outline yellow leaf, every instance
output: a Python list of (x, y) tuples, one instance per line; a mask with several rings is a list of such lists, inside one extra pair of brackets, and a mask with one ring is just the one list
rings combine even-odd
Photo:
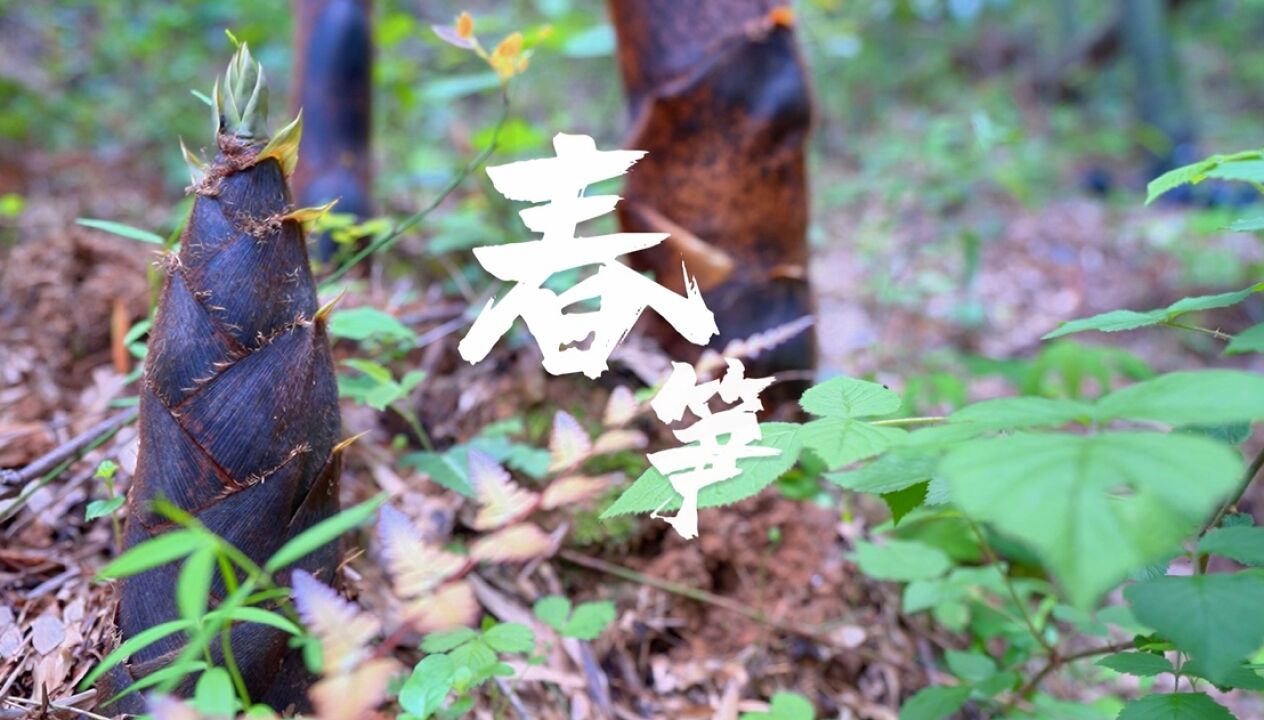
[(477, 622), (481, 613), (481, 608), (469, 583), (463, 580), (443, 585), (433, 593), (410, 604), (407, 609), (408, 623), (419, 632), (427, 633), (450, 629), (461, 626), (471, 626)]
[(312, 687), (310, 694), (320, 720), (358, 720), (373, 716), (372, 712), (385, 698), (388, 684), (399, 668), (396, 662), (389, 658), (381, 658), (367, 662), (349, 673), (326, 678)]
[(621, 427), (635, 418), (639, 410), (639, 406), (631, 390), (627, 386), (619, 385), (611, 392), (604, 412), (603, 423), (606, 427)]
[(472, 523), (474, 530), (489, 530), (504, 526), (523, 518), (538, 506), (539, 498), (537, 493), (527, 490), (512, 481), (507, 471), (487, 455), (476, 450), (470, 450), (468, 454), (469, 478), (475, 490), (480, 507)]
[(293, 573), (293, 598), (304, 624), (318, 638), (322, 651), (324, 675), (331, 676), (345, 672), (356, 666), (368, 653), (368, 642), (381, 630), (378, 621), (371, 616), (360, 612), (356, 606), (339, 596), (337, 592), (301, 569)]
[(255, 164), (269, 158), (275, 158), (282, 168), (284, 174), (288, 176), (292, 174), (297, 164), (299, 147), (303, 128), (302, 111), (301, 108), (295, 119), (276, 133), (254, 159)]
[(468, 558), (423, 541), (420, 534), (405, 515), (389, 505), (384, 505), (380, 511), (378, 531), (388, 572), (392, 579), (395, 593), (404, 599), (409, 600), (425, 596), (444, 582), (463, 573), (472, 564)]
[(553, 540), (541, 529), (533, 523), (520, 523), (482, 537), (470, 545), (470, 556), (478, 561), (498, 563), (523, 562), (551, 555), (556, 549)]
[(574, 417), (563, 411), (558, 411), (555, 415), (549, 445), (551, 459), (549, 468), (550, 472), (562, 471), (574, 467), (587, 458), (592, 453), (592, 444), (587, 432)]
[(560, 478), (552, 482), (543, 492), (541, 506), (542, 510), (550, 510), (587, 501), (603, 494), (610, 485), (612, 479), (621, 474), (613, 474), (595, 477), (579, 475)]

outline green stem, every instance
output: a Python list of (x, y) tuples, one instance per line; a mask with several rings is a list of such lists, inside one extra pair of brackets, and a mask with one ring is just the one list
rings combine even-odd
[(867, 423), (876, 426), (896, 426), (920, 424), (929, 424), (943, 422), (947, 420), (947, 416), (920, 416), (916, 417), (901, 418), (875, 421)]
[[(1011, 598), (1018, 610), (1025, 625), (1035, 641), (1042, 647), (1051, 658), (1058, 658), (1058, 649), (1049, 643), (1037, 628), (1027, 605), (1022, 599), (1007, 572), (1002, 571), (1001, 576)], [(974, 520), (962, 515), (977, 538), (984, 556), (984, 560), (990, 565), (999, 565), (999, 559), (991, 547), (981, 529)]]
[(1233, 336), (1220, 331), (1199, 326), (1182, 323), (1174, 321), (1167, 321), (1164, 324), (1170, 327), (1192, 331), (1202, 333), (1226, 342), (1232, 340)]
[(324, 289), (341, 279), (354, 267), (366, 258), (379, 251), (388, 250), (401, 238), (403, 234), (418, 224), (440, 205), (465, 179), (487, 161), (498, 147), (499, 136), (508, 118), (509, 100), (507, 91), (502, 90), (502, 103), (499, 117), (494, 128), (491, 141), (487, 147), (445, 186), (436, 198), (427, 206), (398, 224), (390, 232), (374, 241), (358, 252), (320, 283), (320, 287)]

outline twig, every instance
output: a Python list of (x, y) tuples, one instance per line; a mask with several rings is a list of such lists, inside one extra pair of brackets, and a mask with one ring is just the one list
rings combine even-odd
[(69, 459), (76, 459), (85, 448), (101, 436), (117, 430), (135, 420), (138, 415), (138, 407), (132, 407), (103, 420), (86, 431), (72, 438), (29, 464), (20, 471), (0, 470), (0, 487), (21, 485), (43, 475)]
[(1254, 479), (1264, 467), (1264, 448), (1262, 448), (1247, 468), (1237, 492), (1233, 498), (1220, 506), (1216, 513), (1201, 530), (1198, 536), (1200, 538), (1216, 527), (1227, 513), (1229, 509), (1235, 507), (1239, 503)]
[(386, 250), (393, 246), (403, 234), (421, 222), (433, 211), (470, 175), (489, 159), (497, 148), (500, 133), (508, 117), (509, 101), (507, 92), (502, 92), (501, 111), (488, 146), (456, 175), (427, 206), (399, 223), (390, 232), (374, 241), (357, 253), (319, 284), (322, 289), (339, 280), (364, 259), (378, 251)]
[[(839, 647), (837, 642), (829, 638), (822, 629), (770, 617), (761, 611), (712, 593), (675, 582), (649, 576), (627, 568), (569, 550), (560, 550), (557, 556), (575, 565), (614, 576), (627, 581), (651, 587), (738, 614), (758, 623), (832, 647)], [(918, 670), (899, 659), (884, 657), (863, 647), (841, 648), (871, 661), (889, 664), (910, 673), (921, 674)]]
[(1114, 643), (1064, 655), (1054, 655), (1049, 658), (1049, 662), (1021, 688), (1010, 705), (1016, 704), (1019, 699), (1029, 697), (1039, 686), (1048, 675), (1066, 664), (1083, 659), (1100, 655), (1111, 654), (1131, 649), (1136, 646), (1132, 641), (1122, 643)]

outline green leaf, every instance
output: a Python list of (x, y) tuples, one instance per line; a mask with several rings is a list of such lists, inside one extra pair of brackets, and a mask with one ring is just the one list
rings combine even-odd
[(112, 651), (84, 678), (79, 687), (83, 689), (90, 687), (106, 672), (129, 658), (138, 651), (175, 633), (194, 627), (190, 621), (182, 619), (158, 624), (140, 632), (121, 643)]
[[(1231, 689), (1236, 688), (1257, 691), (1264, 690), (1264, 679), (1252, 668), (1245, 666), (1237, 666), (1226, 675), (1213, 682), (1220, 689)], [(1181, 667), (1182, 674), (1210, 680), (1201, 663), (1197, 658), (1187, 658)]]
[(882, 498), (890, 510), (893, 524), (896, 525), (911, 512), (927, 503), (930, 482), (926, 481), (898, 491), (882, 494)]
[(1117, 720), (1236, 720), (1228, 710), (1203, 693), (1167, 693), (1151, 695), (1128, 703), (1119, 714)]
[(1241, 218), (1237, 218), (1225, 228), (1233, 231), (1244, 232), (1252, 232), (1264, 230), (1264, 213), (1256, 213), (1256, 214)]
[(531, 651), (534, 647), (534, 637), (532, 631), (524, 625), (516, 623), (500, 623), (488, 629), (483, 635), (483, 640), (492, 648), (498, 652), (513, 653), (525, 653)]
[(1175, 671), (1172, 665), (1167, 658), (1161, 655), (1145, 652), (1124, 652), (1105, 656), (1097, 661), (1096, 665), (1122, 673), (1142, 677), (1150, 677)]
[(583, 603), (576, 607), (573, 614), (562, 631), (562, 636), (577, 638), (583, 640), (592, 640), (599, 636), (615, 619), (616, 613), (614, 603), (609, 601), (595, 601)]
[(1136, 618), (1198, 660), (1210, 680), (1217, 682), (1227, 679), (1246, 657), (1264, 644), (1264, 614), (1259, 611), (1264, 605), (1264, 577), (1249, 573), (1159, 577), (1125, 588), (1125, 596), (1131, 604)]
[(75, 221), (78, 225), (104, 231), (116, 235), (146, 243), (162, 246), (164, 242), (163, 238), (155, 233), (116, 222), (105, 220), (80, 218)]
[(263, 608), (250, 606), (242, 606), (213, 611), (207, 615), (208, 619), (221, 617), (230, 621), (256, 623), (273, 627), (296, 637), (301, 637), (303, 633), (302, 629), (292, 621), (277, 613)]
[(1211, 530), (1199, 541), (1199, 553), (1219, 555), (1249, 566), (1264, 566), (1264, 528), (1252, 526), (1236, 526), (1234, 527), (1222, 527)]
[(441, 708), (452, 687), (455, 668), (451, 659), (445, 654), (433, 654), (425, 657), (416, 665), (411, 675), (400, 688), (398, 700), (403, 709), (419, 720), (426, 720)]
[(919, 542), (890, 539), (881, 545), (860, 540), (852, 557), (864, 574), (879, 580), (909, 581), (931, 579), (943, 575), (952, 565), (947, 555), (937, 548)]
[(1206, 173), (1207, 177), (1225, 180), (1255, 183), (1264, 183), (1264, 160), (1256, 159), (1240, 159), (1220, 164)]
[(1230, 341), (1223, 354), (1230, 355), (1249, 353), (1264, 353), (1264, 323), (1260, 323), (1235, 335)]
[(334, 337), (346, 338), (356, 341), (362, 341), (374, 338), (397, 342), (410, 342), (416, 339), (416, 335), (410, 328), (388, 313), (373, 307), (365, 306), (343, 310), (335, 310), (330, 317), (329, 332)]
[(1174, 425), (1212, 425), (1254, 421), (1264, 418), (1264, 375), (1237, 370), (1210, 369), (1168, 373), (1115, 391), (1098, 401), (1098, 419), (1122, 419), (1159, 422)]
[(808, 389), (802, 396), (800, 405), (806, 412), (818, 416), (836, 418), (856, 418), (889, 415), (900, 410), (902, 403), (899, 395), (879, 384), (847, 377), (837, 377)]
[(267, 562), (264, 569), (270, 572), (274, 572), (300, 559), (340, 537), (344, 533), (369, 521), (386, 499), (387, 495), (383, 494), (347, 509), (304, 531), (283, 545)]
[(1231, 154), (1216, 154), (1195, 163), (1170, 170), (1149, 183), (1147, 187), (1147, 205), (1161, 195), (1174, 188), (1187, 184), (1196, 184), (1209, 177), (1224, 177), (1241, 171), (1221, 170), (1221, 166), (1246, 161), (1255, 161), (1261, 157), (1261, 151), (1245, 151)]
[(104, 500), (96, 500), (92, 501), (87, 505), (85, 513), (85, 521), (91, 521), (100, 517), (111, 515), (123, 505), (125, 501), (125, 497), (121, 495)]
[(954, 412), (949, 418), (949, 423), (975, 423), (989, 430), (1015, 429), (1042, 426), (1059, 426), (1069, 422), (1082, 421), (1093, 417), (1093, 408), (1089, 404), (1073, 400), (1023, 396), (993, 399), (973, 404)]
[(950, 650), (945, 652), (945, 660), (952, 673), (967, 683), (972, 684), (984, 681), (996, 674), (998, 670), (997, 662), (989, 656), (978, 652), (967, 652)]
[(456, 453), (450, 451), (442, 454), (430, 452), (417, 452), (408, 454), (400, 459), (399, 464), (404, 467), (411, 467), (425, 473), (437, 484), (472, 499), (478, 496), (468, 478), (468, 466), (463, 462), (457, 462)]
[(1164, 308), (1147, 311), (1117, 310), (1094, 316), (1068, 321), (1042, 337), (1047, 340), (1066, 335), (1091, 330), (1106, 332), (1117, 332), (1173, 322), (1182, 314), (1225, 307), (1236, 304), (1253, 294), (1264, 290), (1264, 282), (1242, 290), (1213, 295), (1184, 298)]
[(466, 627), (460, 627), (452, 630), (435, 633), (425, 636), (421, 645), (423, 651), (429, 653), (437, 653), (448, 652), (478, 637), (478, 633), (473, 629)]
[(342, 364), (360, 371), (380, 384), (389, 383), (393, 382), (393, 376), (390, 370), (379, 363), (365, 359), (355, 358), (343, 360)]
[(208, 545), (197, 550), (185, 560), (177, 581), (176, 594), (177, 605), (183, 618), (197, 620), (206, 612), (216, 560), (216, 548)]
[(815, 720), (815, 709), (808, 699), (796, 693), (783, 691), (773, 694), (768, 712), (743, 713), (738, 720)]
[(566, 597), (558, 595), (551, 595), (540, 599), (534, 604), (533, 609), (535, 616), (547, 625), (560, 632), (565, 625), (571, 610), (571, 603)]
[(826, 479), (844, 488), (863, 493), (884, 495), (901, 491), (926, 482), (931, 478), (940, 459), (939, 452), (915, 451), (896, 449), (855, 470), (826, 473)]
[(212, 718), (221, 718), (230, 719), (236, 716), (237, 701), (229, 674), (223, 667), (211, 667), (202, 673), (195, 687), (193, 704), (200, 714)]
[(1242, 465), (1240, 455), (1222, 443), (1193, 435), (1132, 432), (1108, 432), (1090, 436), (1058, 434), (1020, 435), (971, 441), (950, 452), (939, 466), (955, 502), (969, 515), (993, 524), (999, 530), (1034, 547), (1061, 582), (1074, 606), (1085, 607), (1132, 571), (1171, 553), (1237, 485)]
[(812, 421), (802, 426), (799, 436), (804, 447), (813, 451), (833, 470), (882, 453), (903, 439), (908, 434), (904, 430), (896, 427), (878, 426), (849, 418), (830, 417)]
[[(762, 438), (756, 445), (781, 450), (777, 456), (742, 459), (737, 464), (742, 473), (732, 479), (704, 487), (699, 494), (699, 509), (727, 505), (755, 495), (770, 485), (794, 465), (800, 454), (799, 425), (792, 423), (773, 423), (760, 423)], [(601, 515), (601, 519), (627, 514), (652, 512), (661, 507), (667, 510), (680, 508), (681, 497), (671, 486), (667, 478), (651, 466)]]
[(970, 694), (970, 687), (961, 687), (933, 686), (922, 689), (900, 707), (899, 720), (943, 720), (952, 716), (963, 707)]
[(132, 548), (100, 570), (99, 577), (115, 579), (129, 577), (182, 558), (213, 542), (208, 536), (198, 531), (187, 529), (181, 529), (165, 533)]

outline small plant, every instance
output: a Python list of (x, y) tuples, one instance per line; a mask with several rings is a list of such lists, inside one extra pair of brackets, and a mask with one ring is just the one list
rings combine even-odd
[(427, 654), (415, 667), (412, 673), (399, 689), (398, 703), (405, 712), (399, 716), (403, 720), (426, 720), (432, 717), (452, 718), (461, 717), (473, 708), (475, 700), (471, 692), (495, 678), (515, 677), (516, 671), (504, 662), (505, 657), (522, 657), (534, 649), (535, 641), (532, 630), (521, 624), (488, 622), (480, 631), (464, 628), (429, 635), (422, 641), (421, 650)]

